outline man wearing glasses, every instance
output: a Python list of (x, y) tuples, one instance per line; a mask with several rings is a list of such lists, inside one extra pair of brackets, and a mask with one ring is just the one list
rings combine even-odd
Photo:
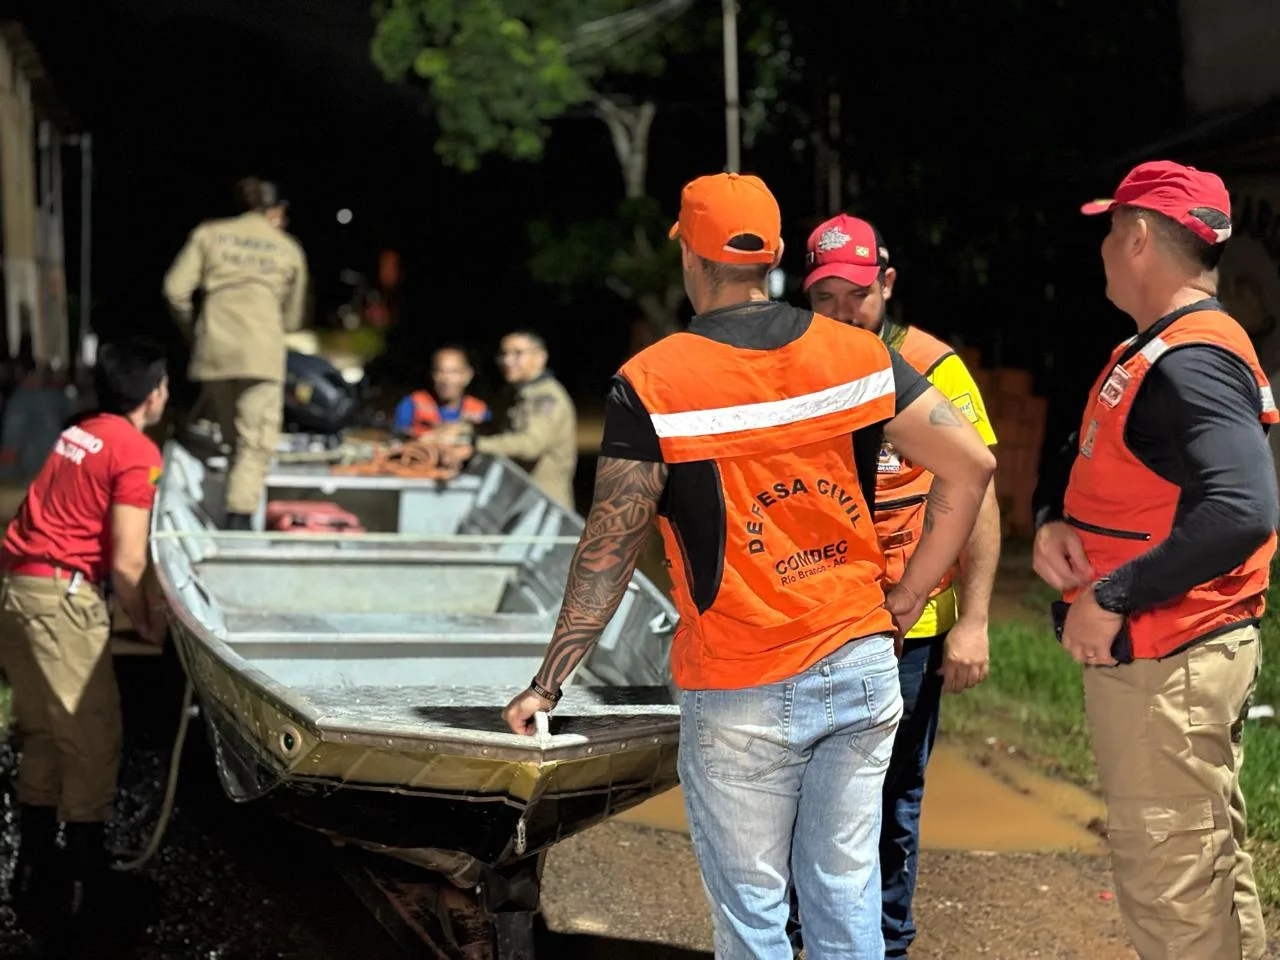
[[(568, 509), (574, 510), (573, 483), (577, 459), (577, 429), (575, 408), (567, 391), (547, 368), (548, 354), (544, 340), (535, 332), (520, 330), (508, 334), (502, 339), (496, 360), (506, 381), (515, 390), (516, 399), (508, 410), (504, 432), (474, 438), (474, 452), (508, 456), (529, 472), (535, 482), (548, 496)], [(465, 428), (451, 423), (439, 432), (460, 434)]]

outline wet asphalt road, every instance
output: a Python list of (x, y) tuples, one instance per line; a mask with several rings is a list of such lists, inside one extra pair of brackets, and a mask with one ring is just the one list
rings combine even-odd
[[(95, 944), (82, 960), (371, 960), (402, 960), (406, 956), (364, 907), (336, 870), (334, 848), (327, 839), (228, 800), (219, 784), (204, 724), (198, 717), (189, 724), (174, 810), (160, 849), (141, 872), (141, 891), (130, 888), (127, 924), (134, 932)], [(159, 814), (182, 694), (183, 676), (171, 645), (159, 656), (123, 656), (115, 659), (124, 708), (125, 738), (117, 816), (108, 841), (117, 852), (132, 855), (144, 849)], [(591, 937), (555, 935), (542, 930), (537, 949), (538, 960), (682, 960), (706, 955), (657, 946)], [(12, 791), (15, 751), (0, 746), (3, 827), (0, 831), (0, 878), (7, 886), (16, 839), (15, 804)], [(29, 943), (7, 906), (0, 906), (0, 958), (29, 957)]]

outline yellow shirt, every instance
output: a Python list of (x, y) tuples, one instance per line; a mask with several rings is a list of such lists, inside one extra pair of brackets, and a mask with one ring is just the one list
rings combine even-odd
[[(994, 446), (997, 441), (978, 387), (960, 357), (953, 354), (939, 363), (927, 377), (931, 384), (948, 397), (973, 425), (988, 446)], [(908, 639), (931, 637), (944, 633), (954, 625), (958, 617), (958, 603), (954, 581), (951, 586), (927, 602), (919, 619), (907, 635)]]

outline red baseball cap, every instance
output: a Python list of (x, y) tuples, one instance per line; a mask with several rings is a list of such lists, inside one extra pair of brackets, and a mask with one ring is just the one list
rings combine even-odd
[(1138, 165), (1121, 181), (1113, 199), (1101, 199), (1084, 204), (1080, 210), (1087, 215), (1101, 214), (1121, 205), (1148, 209), (1168, 216), (1192, 231), (1210, 244), (1225, 242), (1231, 235), (1230, 196), (1222, 180), (1217, 175), (1170, 161), (1153, 161)]
[(805, 292), (815, 283), (828, 277), (837, 277), (861, 287), (871, 286), (889, 262), (889, 253), (875, 227), (867, 221), (842, 214), (821, 223), (809, 236), (806, 246), (806, 263), (810, 271), (805, 278), (802, 288)]
[[(682, 237), (690, 248), (705, 260), (731, 264), (772, 263), (782, 248), (780, 209), (775, 198), (761, 179), (755, 176), (735, 173), (722, 173), (698, 177), (683, 188), (679, 218), (669, 231), (670, 238)], [(735, 246), (734, 242), (744, 237), (754, 241), (749, 247)]]

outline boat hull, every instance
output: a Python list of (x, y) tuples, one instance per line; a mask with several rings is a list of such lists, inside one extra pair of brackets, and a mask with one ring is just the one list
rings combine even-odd
[[(378, 546), (368, 537), (327, 545), (271, 533), (246, 544), (217, 531), (196, 506), (194, 457), (170, 446), (152, 546), (184, 670), (195, 689), (225, 792), (336, 839), (439, 871), (465, 887), (482, 872), (518, 863), (571, 835), (675, 786), (679, 715), (666, 661), (676, 615), (664, 597), (639, 577), (592, 659), (583, 666), (545, 727), (532, 737), (515, 736), (501, 723), (501, 707), (528, 682), (530, 657), (544, 647), (554, 621), (571, 545), (519, 544), (519, 535), (481, 547), (461, 536), (446, 550)], [(406, 522), (405, 500), (435, 504), (436, 512), (408, 518), (420, 527), (473, 498), (477, 505), (462, 517), (488, 516), (499, 528), (575, 534), (575, 524), (526, 490), (507, 491), (505, 515), (483, 497), (523, 478), (507, 464), (489, 464), (486, 474), (431, 498), (413, 483), (398, 506), (372, 497), (397, 491), (353, 478), (355, 503), (373, 502), (375, 516)], [(276, 484), (297, 497), (300, 478), (287, 476)], [(458, 585), (475, 585), (466, 599), (476, 610), (457, 600)], [(381, 604), (379, 584), (402, 584)]]
[(563, 758), (514, 755), (510, 751), (461, 750), (436, 742), (321, 729), (244, 682), (242, 675), (221, 665), (180, 629), (175, 634), (197, 692), (223, 787), (234, 801), (258, 801), (273, 812), (308, 827), (407, 859), (420, 859), (424, 850), (462, 851), (493, 867), (516, 860), (628, 809), (677, 785), (678, 719), (658, 719), (632, 739), (580, 749)]

